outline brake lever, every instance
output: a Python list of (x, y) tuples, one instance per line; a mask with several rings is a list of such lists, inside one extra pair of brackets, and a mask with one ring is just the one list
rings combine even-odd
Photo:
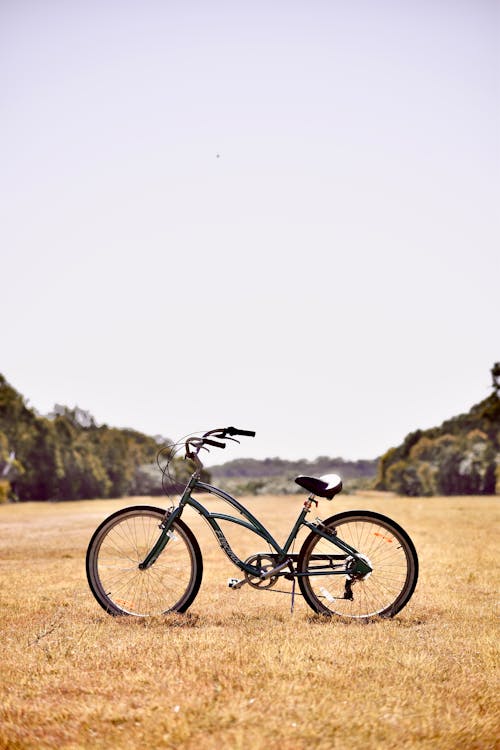
[(205, 439), (209, 437), (214, 437), (225, 441), (230, 440), (239, 444), (240, 441), (232, 437), (228, 436), (227, 431), (228, 428), (220, 428), (212, 431), (210, 431), (204, 434), (202, 439)]
[(226, 432), (224, 428), (219, 428), (215, 430), (209, 431), (203, 435), (201, 439), (210, 438), (208, 437), (213, 437), (221, 439), (226, 439)]

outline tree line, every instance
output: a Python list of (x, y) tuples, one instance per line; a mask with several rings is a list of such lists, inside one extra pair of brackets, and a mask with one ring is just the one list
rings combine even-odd
[(41, 416), (28, 407), (23, 397), (0, 375), (0, 501), (11, 499), (24, 501), (33, 500), (73, 500), (98, 497), (111, 498), (133, 495), (153, 495), (162, 493), (160, 470), (154, 466), (159, 446), (159, 440), (130, 429), (119, 429), (97, 424), (89, 413), (77, 407), (73, 409), (57, 405), (50, 416)]
[(377, 459), (351, 461), (338, 457), (321, 456), (313, 460), (304, 459), (288, 460), (276, 457), (263, 459), (238, 458), (220, 465), (209, 467), (212, 477), (229, 491), (237, 494), (289, 494), (303, 492), (302, 488), (294, 483), (294, 478), (300, 474), (308, 474), (318, 476), (329, 473), (337, 473), (342, 477), (345, 491), (368, 487), (374, 480), (377, 470)]
[[(155, 459), (161, 446), (172, 445), (169, 440), (154, 438), (131, 429), (120, 429), (97, 424), (90, 413), (81, 409), (56, 405), (50, 415), (42, 416), (28, 406), (23, 397), (0, 375), (0, 503), (9, 500), (67, 500), (162, 494), (162, 476)], [(334, 471), (362, 487), (371, 482), (375, 488), (409, 496), (426, 495), (500, 494), (500, 363), (496, 363), (492, 370), (494, 392), (466, 413), (446, 421), (439, 427), (411, 432), (400, 446), (389, 449), (378, 461), (361, 460), (352, 462), (322, 456), (314, 461), (288, 461), (274, 457), (265, 460), (239, 459), (210, 469), (213, 476), (236, 491), (256, 493), (294, 491), (293, 478), (298, 473), (322, 474)], [(186, 481), (193, 467), (180, 458), (172, 458), (170, 475), (174, 486)], [(210, 473), (204, 472), (203, 481), (210, 481)]]
[(500, 490), (500, 400), (497, 386), (493, 393), (466, 413), (448, 420), (438, 427), (423, 431), (417, 430), (409, 434), (400, 446), (388, 450), (380, 459), (375, 487), (381, 490), (389, 490), (401, 494), (411, 496), (499, 494)]
[(217, 479), (222, 478), (266, 478), (288, 476), (293, 477), (301, 473), (322, 474), (329, 472), (337, 472), (347, 479), (356, 478), (369, 478), (375, 476), (377, 468), (377, 460), (362, 460), (351, 461), (338, 457), (334, 458), (326, 456), (321, 456), (313, 460), (306, 459), (288, 460), (276, 457), (263, 459), (240, 458), (232, 460), (220, 465), (211, 467), (212, 476)]

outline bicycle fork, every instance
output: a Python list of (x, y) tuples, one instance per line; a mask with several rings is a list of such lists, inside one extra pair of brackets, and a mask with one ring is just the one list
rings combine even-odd
[(160, 525), (161, 533), (157, 541), (141, 563), (137, 566), (141, 570), (145, 570), (152, 566), (156, 561), (165, 548), (169, 541), (174, 538), (174, 531), (172, 530), (172, 526), (175, 520), (180, 516), (182, 511), (180, 507), (176, 507), (175, 509), (167, 511), (164, 519)]
[(174, 533), (171, 529), (175, 520), (181, 516), (184, 506), (197, 482), (199, 477), (198, 473), (194, 472), (190, 478), (184, 490), (178, 506), (167, 510), (164, 518), (160, 526), (162, 530), (158, 539), (144, 559), (137, 567), (141, 570), (146, 570), (154, 564), (170, 540), (174, 538)]

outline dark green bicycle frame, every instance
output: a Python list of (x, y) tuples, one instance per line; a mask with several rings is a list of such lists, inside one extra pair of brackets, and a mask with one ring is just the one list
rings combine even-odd
[[(335, 536), (325, 533), (315, 524), (305, 520), (308, 511), (305, 507), (300, 513), (283, 547), (280, 546), (269, 532), (255, 516), (232, 496), (218, 488), (200, 481), (193, 475), (187, 485), (177, 507), (167, 512), (162, 527), (162, 533), (154, 546), (139, 566), (144, 569), (149, 567), (154, 563), (168, 543), (173, 523), (181, 516), (185, 506), (190, 505), (204, 518), (212, 529), (222, 550), (233, 563), (244, 572), (254, 576), (259, 576), (261, 572), (259, 568), (244, 562), (233, 552), (218, 522), (225, 521), (239, 525), (253, 532), (273, 548), (278, 556), (279, 563), (286, 562), (289, 551), (301, 526), (305, 526), (317, 534), (338, 547), (345, 554), (339, 556), (319, 555), (313, 559), (344, 559), (351, 555), (357, 562), (357, 570), (363, 574), (370, 572), (371, 568), (359, 557), (357, 550)], [(214, 495), (234, 508), (244, 518), (238, 518), (231, 515), (209, 511), (190, 494), (197, 490)], [(340, 575), (345, 574), (345, 569), (339, 570), (319, 568), (302, 573), (293, 571), (293, 576), (330, 575), (335, 574)], [(285, 570), (280, 575), (289, 575), (290, 571)]]

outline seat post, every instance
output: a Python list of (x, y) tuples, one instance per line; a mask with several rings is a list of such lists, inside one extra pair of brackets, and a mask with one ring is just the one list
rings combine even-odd
[(313, 503), (315, 503), (317, 508), (318, 506), (318, 502), (315, 498), (315, 494), (311, 494), (306, 500), (304, 503), (304, 508), (306, 512), (306, 513), (310, 511), (312, 504)]
[(292, 544), (296, 538), (298, 532), (304, 521), (307, 514), (310, 510), (313, 502), (317, 505), (317, 501), (314, 499), (314, 495), (310, 495), (310, 496), (304, 503), (303, 508), (300, 512), (290, 533), (288, 538), (283, 547), (283, 551), (287, 554)]

